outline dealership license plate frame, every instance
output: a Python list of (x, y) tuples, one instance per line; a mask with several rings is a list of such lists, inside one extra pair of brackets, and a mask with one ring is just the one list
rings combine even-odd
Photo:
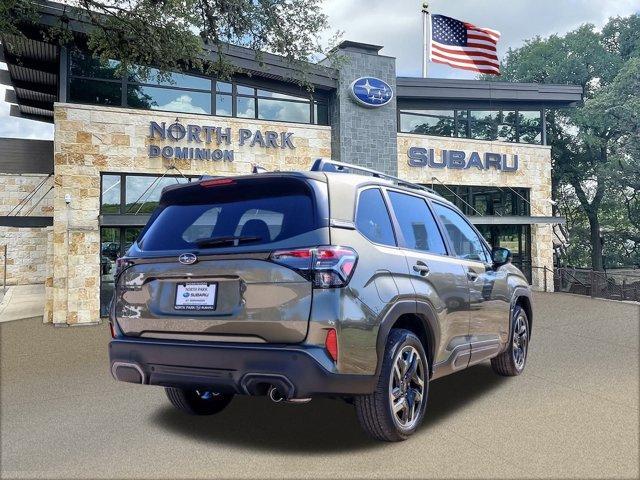
[[(217, 306), (218, 282), (202, 281), (195, 281), (191, 282), (177, 282), (174, 301), (174, 309), (181, 311), (215, 311)], [(207, 292), (207, 301), (209, 297), (213, 297), (213, 301), (202, 304), (178, 304), (179, 299), (186, 302), (185, 297), (180, 298), (180, 295), (185, 292), (189, 292), (189, 287), (203, 286), (204, 284), (207, 289), (213, 289)]]

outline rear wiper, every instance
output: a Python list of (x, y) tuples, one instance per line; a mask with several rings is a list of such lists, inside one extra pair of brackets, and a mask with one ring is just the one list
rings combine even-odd
[(195, 240), (194, 243), (199, 247), (208, 247), (219, 246), (229, 244), (236, 246), (242, 243), (248, 243), (257, 241), (262, 240), (262, 237), (256, 236), (219, 236), (221, 237), (202, 238)]

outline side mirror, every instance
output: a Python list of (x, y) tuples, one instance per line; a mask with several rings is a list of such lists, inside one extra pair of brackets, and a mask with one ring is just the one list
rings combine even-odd
[(496, 268), (508, 263), (511, 261), (512, 257), (511, 251), (508, 248), (498, 247), (493, 249), (492, 254), (492, 259), (493, 263)]

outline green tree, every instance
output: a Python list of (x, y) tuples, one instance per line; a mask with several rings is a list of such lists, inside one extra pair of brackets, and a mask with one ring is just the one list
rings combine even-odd
[[(572, 242), (569, 257), (575, 261), (585, 260), (577, 250), (589, 244), (591, 268), (600, 269), (604, 267), (600, 236), (604, 232), (607, 243), (607, 257), (621, 263), (639, 263), (640, 223), (639, 137), (640, 87), (640, 16), (632, 15), (625, 18), (611, 18), (600, 32), (591, 24), (583, 25), (563, 36), (553, 35), (547, 38), (537, 37), (526, 42), (522, 47), (508, 51), (502, 63), (502, 81), (572, 84), (582, 85), (585, 95), (584, 105), (574, 109), (549, 111), (547, 117), (549, 142), (552, 146), (553, 176), (553, 194), (560, 206), (571, 210), (563, 211), (573, 223), (569, 225)], [(562, 195), (573, 195), (572, 199), (562, 199)], [(588, 243), (581, 238), (586, 232)]]
[[(319, 35), (327, 26), (327, 18), (321, 9), (321, 0), (77, 0), (77, 7), (67, 7), (58, 24), (44, 32), (49, 38), (64, 42), (71, 38), (67, 23), (74, 18), (81, 18), (92, 25), (88, 38), (88, 48), (105, 62), (109, 59), (121, 60), (120, 68), (125, 69), (133, 65), (153, 66), (160, 70), (160, 74), (165, 80), (167, 72), (193, 69), (224, 78), (238, 71), (225, 57), (229, 44), (246, 47), (255, 50), (257, 59), (261, 60), (260, 51), (267, 51), (284, 57), (294, 69), (296, 80), (306, 84), (306, 61), (322, 52)], [(27, 0), (0, 0), (0, 32), (20, 35), (26, 24), (36, 22), (38, 17), (38, 3)], [(148, 70), (140, 72), (143, 76), (148, 75)]]

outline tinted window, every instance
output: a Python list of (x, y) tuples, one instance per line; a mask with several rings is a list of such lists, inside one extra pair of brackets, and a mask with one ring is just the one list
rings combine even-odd
[(303, 186), (290, 182), (286, 185), (255, 187), (251, 185), (239, 185), (209, 188), (203, 188), (198, 185), (179, 191), (173, 191), (168, 205), (163, 205), (153, 216), (154, 220), (143, 235), (139, 246), (144, 250), (177, 250), (191, 248), (226, 248), (234, 246), (234, 240), (215, 244), (203, 244), (202, 240), (230, 237), (247, 237), (240, 246), (259, 246), (292, 238), (310, 232), (318, 227), (311, 193)]
[(449, 208), (439, 204), (435, 204), (434, 207), (436, 213), (440, 218), (450, 238), (457, 257), (464, 259), (480, 261), (488, 263), (487, 253), (479, 236), (461, 215)]
[(127, 102), (128, 106), (147, 109), (202, 114), (211, 114), (211, 93), (178, 90), (156, 87), (148, 87), (136, 85), (129, 85), (127, 92)]
[(310, 106), (309, 102), (304, 103), (289, 101), (281, 101), (273, 99), (266, 99), (258, 98), (258, 118), (267, 120), (286, 121), (291, 122), (306, 123), (310, 123)]
[(70, 90), (69, 94), (71, 99), (77, 102), (89, 104), (114, 105), (120, 106), (122, 103), (122, 88), (120, 82), (112, 82), (75, 78), (70, 79)]
[(103, 175), (102, 180), (101, 211), (104, 213), (120, 213), (121, 195), (121, 179), (120, 175)]
[(446, 254), (444, 243), (433, 216), (427, 205), (425, 200), (417, 197), (396, 192), (389, 192), (389, 196), (395, 214), (403, 234), (407, 247), (412, 249), (426, 251), (438, 254)]
[(168, 176), (162, 178), (151, 176), (126, 176), (126, 198), (125, 213), (142, 214), (150, 213), (157, 207), (161, 194), (163, 188), (170, 185), (174, 185), (178, 183), (185, 183), (188, 181), (182, 177)]
[(373, 242), (388, 245), (395, 245), (395, 240), (390, 219), (380, 191), (377, 189), (369, 189), (364, 191), (360, 194), (356, 216), (356, 225), (358, 230), (366, 237)]

